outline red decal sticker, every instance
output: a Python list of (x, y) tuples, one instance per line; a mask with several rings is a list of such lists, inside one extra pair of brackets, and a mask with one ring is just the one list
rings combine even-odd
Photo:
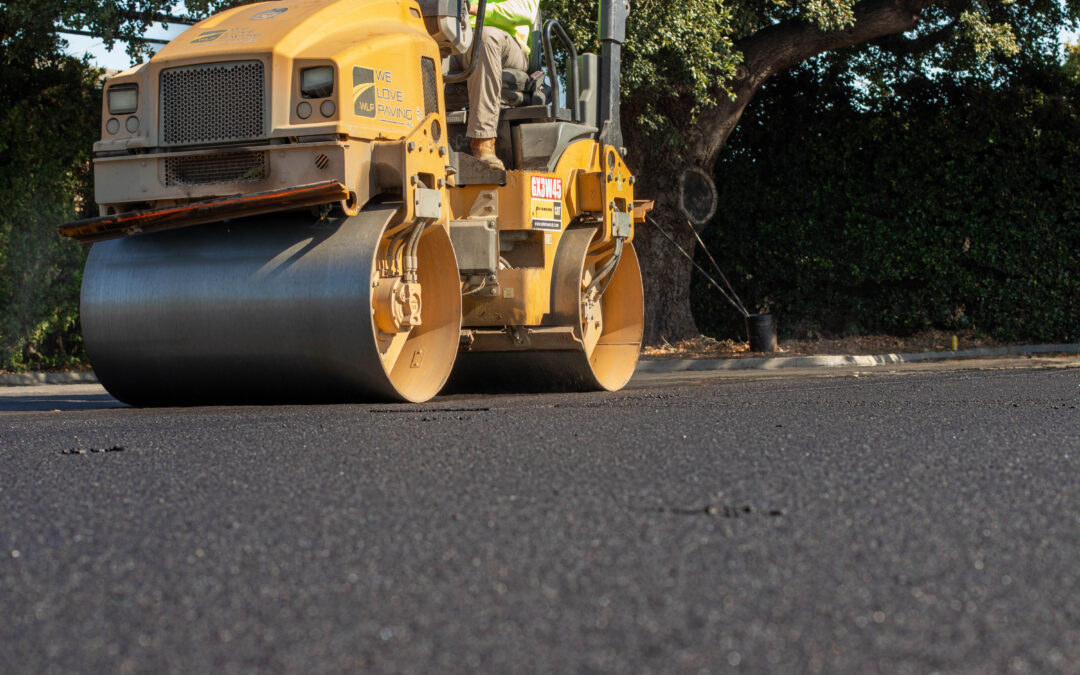
[(533, 198), (561, 200), (563, 195), (563, 184), (561, 179), (557, 178), (549, 178), (538, 176), (534, 176), (531, 180), (531, 193)]

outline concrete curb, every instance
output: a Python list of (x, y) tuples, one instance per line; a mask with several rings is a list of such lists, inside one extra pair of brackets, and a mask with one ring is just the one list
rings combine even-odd
[(38, 372), (28, 373), (0, 374), (0, 386), (28, 386), (48, 384), (96, 384), (98, 380), (92, 371), (79, 371), (77, 372), (54, 372), (42, 373)]
[(701, 371), (747, 370), (770, 370), (787, 368), (838, 367), (871, 367), (891, 364), (970, 359), (984, 359), (1056, 354), (1080, 354), (1080, 344), (1055, 344), (1051, 345), (1028, 345), (994, 348), (982, 348), (953, 351), (878, 355), (834, 355), (775, 357), (757, 357), (717, 359), (648, 360), (639, 362), (636, 373), (663, 373)]
[[(995, 348), (985, 348), (938, 352), (874, 355), (834, 355), (775, 357), (755, 357), (720, 359), (643, 360), (637, 365), (636, 373), (665, 373), (703, 371), (769, 370), (789, 368), (838, 367), (871, 367), (891, 364), (970, 359), (984, 359), (1056, 354), (1080, 354), (1080, 344), (1055, 344), (1051, 345), (1029, 345)], [(94, 384), (99, 382), (92, 371), (68, 372), (0, 374), (0, 387), (71, 384)]]

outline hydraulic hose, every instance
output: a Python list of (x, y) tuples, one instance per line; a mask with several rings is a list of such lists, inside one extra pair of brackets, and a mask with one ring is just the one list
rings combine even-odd
[(598, 286), (602, 283), (604, 283), (597, 296), (602, 297), (606, 291), (614, 272), (618, 265), (622, 254), (624, 240), (621, 238), (615, 238), (615, 250), (612, 256), (602, 267), (597, 273), (585, 291), (585, 295), (589, 294)]

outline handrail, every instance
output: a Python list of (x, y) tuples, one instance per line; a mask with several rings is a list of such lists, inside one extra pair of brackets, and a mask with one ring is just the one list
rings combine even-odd
[(565, 30), (557, 20), (551, 19), (545, 22), (542, 35), (542, 42), (549, 75), (552, 79), (551, 88), (551, 100), (552, 116), (557, 118), (560, 109), (559, 92), (559, 77), (555, 66), (554, 55), (551, 44), (551, 34), (553, 30), (571, 56), (568, 64), (569, 84), (567, 90), (569, 110), (573, 121), (579, 121), (578, 101), (579, 95), (577, 78), (578, 56), (576, 48)]
[(448, 73), (444, 76), (443, 80), (445, 84), (456, 84), (468, 80), (475, 71), (477, 64), (477, 50), (482, 46), (482, 42), (487, 0), (479, 0), (473, 38), (473, 42), (470, 48), (469, 55), (468, 64), (465, 70), (458, 73)]

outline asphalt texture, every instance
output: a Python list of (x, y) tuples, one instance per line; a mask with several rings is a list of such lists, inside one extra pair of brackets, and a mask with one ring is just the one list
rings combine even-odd
[(843, 372), (829, 378), (648, 378), (617, 394), (446, 397), (420, 406), (373, 405), (128, 409), (92, 386), (26, 389), (0, 398), (0, 673), (234, 673), (261, 672), (916, 673), (1080, 673), (1080, 361), (1052, 367), (930, 372)]

